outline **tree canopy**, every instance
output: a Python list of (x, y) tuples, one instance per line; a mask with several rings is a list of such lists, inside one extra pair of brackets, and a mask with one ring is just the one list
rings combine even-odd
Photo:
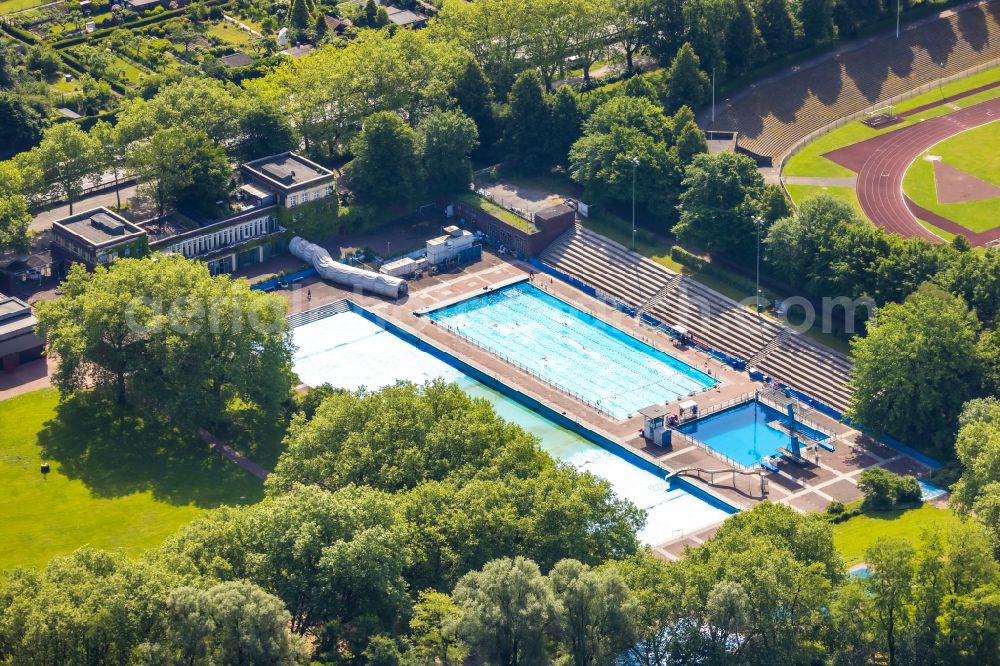
[(854, 389), (851, 415), (874, 432), (890, 434), (902, 440), (947, 451), (952, 440), (963, 404), (978, 395), (980, 380), (977, 339), (981, 325), (963, 301), (934, 286), (925, 285), (902, 303), (891, 303), (879, 309), (866, 337), (856, 337), (852, 342), (853, 366), (852, 381)]
[(49, 352), (60, 360), (52, 380), (65, 396), (88, 388), (114, 399), (117, 404), (141, 404), (185, 424), (209, 425), (233, 408), (275, 410), (289, 395), (291, 388), (291, 350), (283, 299), (250, 290), (246, 282), (210, 276), (205, 264), (174, 256), (152, 258), (121, 258), (108, 267), (100, 266), (90, 273), (81, 263), (73, 266), (63, 284), (64, 297), (38, 304), (39, 331), (49, 339)]

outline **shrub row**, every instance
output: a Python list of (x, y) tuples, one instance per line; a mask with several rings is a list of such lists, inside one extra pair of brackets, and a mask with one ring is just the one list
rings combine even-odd
[(2, 26), (3, 30), (15, 38), (26, 43), (34, 45), (39, 41), (36, 36), (5, 20), (0, 26)]
[[(187, 11), (186, 7), (167, 11), (128, 22), (108, 28), (103, 28), (87, 34), (56, 41), (51, 45), (57, 49), (62, 49), (105, 37), (118, 28), (134, 29), (166, 20), (174, 17), (181, 16)], [(209, 6), (224, 4), (230, 0), (206, 0), (205, 4)]]

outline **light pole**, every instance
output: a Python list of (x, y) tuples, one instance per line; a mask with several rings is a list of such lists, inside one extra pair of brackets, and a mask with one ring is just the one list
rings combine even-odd
[(759, 269), (760, 259), (760, 231), (764, 221), (759, 217), (753, 217), (756, 230), (756, 266), (755, 273), (756, 277), (755, 282), (755, 296), (756, 310), (759, 324), (761, 319), (760, 308), (760, 288), (759, 284), (760, 280), (760, 273)]
[(635, 252), (636, 223), (635, 225), (635, 194), (636, 172), (636, 168), (639, 162), (638, 158), (633, 156), (628, 159), (632, 165), (632, 236), (631, 249)]
[(896, 33), (896, 38), (898, 39), (900, 35), (900, 22), (901, 4), (901, 0), (897, 0)]
[(712, 127), (714, 130), (715, 116), (715, 69), (713, 66), (712, 75), (712, 121), (713, 125)]

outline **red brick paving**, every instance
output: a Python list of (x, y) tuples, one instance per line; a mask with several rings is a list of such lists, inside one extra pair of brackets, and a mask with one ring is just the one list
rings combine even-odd
[(823, 492), (842, 502), (848, 502), (853, 501), (862, 497), (862, 493), (858, 489), (856, 485), (847, 480), (839, 480), (834, 483), (824, 487)]

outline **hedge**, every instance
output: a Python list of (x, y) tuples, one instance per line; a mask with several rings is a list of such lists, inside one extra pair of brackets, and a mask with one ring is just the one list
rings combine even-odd
[(697, 271), (706, 271), (710, 266), (709, 262), (678, 245), (673, 245), (670, 250), (670, 255), (673, 260), (682, 265)]
[[(94, 40), (98, 40), (108, 35), (115, 30), (121, 28), (130, 29), (139, 28), (185, 14), (187, 7), (176, 9), (145, 17), (108, 28), (102, 28), (91, 33), (56, 41), (51, 45), (58, 50)], [(224, 4), (230, 0), (208, 0), (204, 3), (208, 6)]]
[(31, 33), (20, 28), (6, 21), (5, 20), (2, 24), (2, 29), (15, 38), (26, 43), (34, 45), (38, 43), (37, 37)]

